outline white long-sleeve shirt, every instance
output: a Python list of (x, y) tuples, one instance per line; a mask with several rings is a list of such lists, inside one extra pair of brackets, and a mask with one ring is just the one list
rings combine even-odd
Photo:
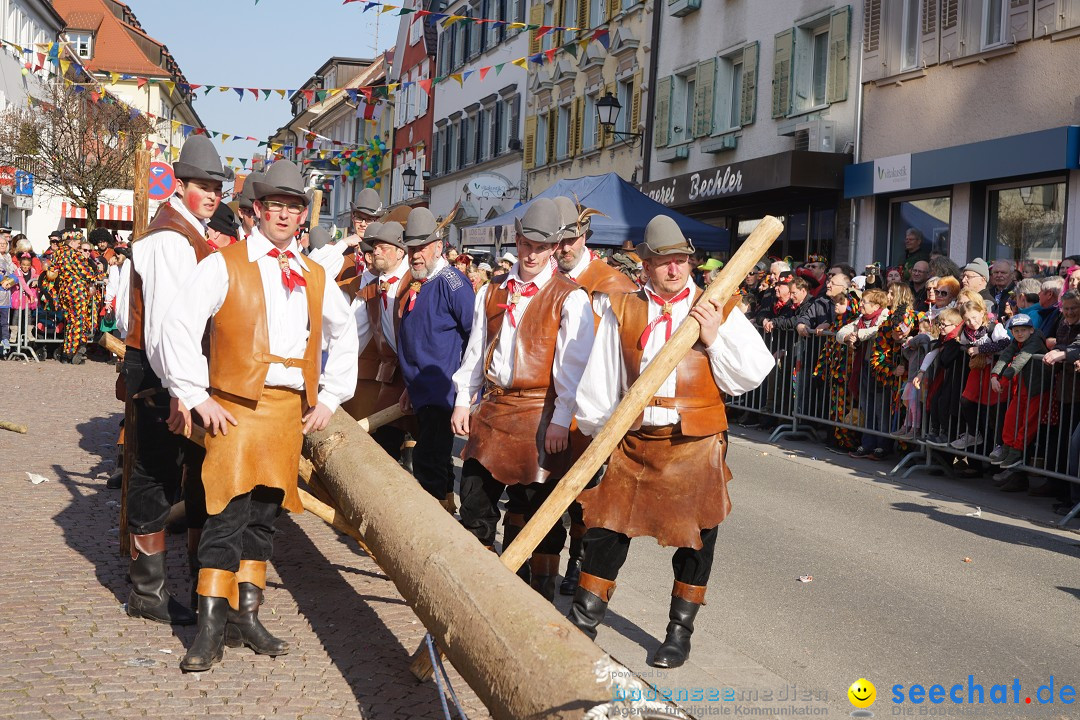
[[(593, 351), (579, 386), (576, 416), (580, 430), (588, 436), (595, 435), (611, 415), (627, 390), (627, 372), (623, 361), (618, 321), (607, 299), (597, 331)], [(721, 391), (732, 396), (740, 395), (759, 386), (775, 365), (775, 361), (759, 333), (739, 309), (735, 308), (719, 327), (716, 340), (706, 349), (713, 377)], [(667, 340), (665, 323), (659, 323), (651, 332), (641, 357), (640, 372), (644, 371), (658, 354)], [(650, 426), (674, 425), (680, 421), (678, 410), (650, 405), (644, 409), (643, 425)], [(694, 292), (692, 279), (688, 278), (686, 287), (692, 288), (690, 294), (684, 299), (672, 304), (672, 334), (686, 319), (693, 306)], [(676, 397), (677, 367), (654, 394), (658, 397)], [(648, 309), (649, 323), (658, 318), (664, 308), (651, 300)], [(655, 292), (650, 284), (645, 285), (646, 291)]]
[[(594, 324), (587, 293), (581, 288), (568, 295), (562, 309), (553, 368), (553, 380), (556, 396), (551, 423), (568, 428), (574, 415), (575, 396), (593, 344)], [(484, 383), (484, 355), (489, 342), (485, 308), (487, 291), (477, 293), (472, 329), (461, 366), (453, 377), (457, 395), (455, 405), (467, 408)], [(522, 295), (513, 311), (517, 325), (511, 324), (509, 309), (503, 315), (500, 335), (494, 351), (488, 376), (497, 384), (504, 387), (510, 385), (514, 370), (514, 349), (521, 320), (532, 298)], [(531, 282), (541, 289), (552, 277), (552, 268), (549, 263)], [(512, 279), (520, 286), (527, 285), (519, 276), (519, 265), (515, 263), (502, 287)]]
[[(406, 255), (397, 267), (390, 272), (377, 277), (375, 282), (382, 282), (394, 279), (387, 287), (387, 303), (383, 306), (381, 294), (377, 294), (370, 302), (380, 303), (380, 320), (383, 336), (390, 345), (396, 348), (395, 318), (395, 300), (398, 294), (398, 287), (401, 279), (409, 269), (409, 263)], [(360, 349), (365, 347), (372, 338), (373, 330), (369, 321), (368, 312), (365, 301), (355, 297), (352, 302), (352, 310), (355, 316)]]
[[(195, 252), (185, 236), (175, 231), (164, 230), (151, 233), (132, 245), (132, 257), (130, 261), (142, 280), (143, 312), (143, 349), (153, 370), (165, 387), (169, 387), (159, 350), (163, 325), (167, 313), (181, 289), (185, 287), (197, 264)], [(201, 236), (205, 234), (205, 222), (194, 216), (178, 197), (174, 196), (168, 202)]]
[[(208, 399), (209, 375), (207, 361), (201, 351), (201, 341), (206, 323), (223, 305), (229, 289), (229, 278), (225, 260), (216, 252), (200, 263), (168, 312), (157, 350), (163, 359), (170, 393), (191, 409)], [(309, 337), (306, 287), (298, 287), (290, 292), (284, 286), (278, 260), (267, 255), (275, 247), (256, 228), (247, 240), (247, 257), (250, 262), (257, 262), (264, 293), (270, 353), (285, 358), (303, 358)], [(322, 350), (327, 351), (320, 378), (319, 402), (334, 412), (342, 402), (352, 397), (356, 382), (358, 348), (354, 315), (331, 277), (326, 279), (322, 311)], [(287, 368), (284, 364), (270, 363), (265, 382), (266, 386), (304, 390), (303, 370), (298, 367)], [(293, 240), (288, 248), (293, 254), (289, 264), (295, 271), (310, 268)]]
[(328, 281), (334, 280), (340, 272), (344, 264), (344, 252), (350, 246), (342, 240), (334, 243), (328, 243), (322, 247), (310, 251), (308, 257), (319, 264), (325, 269)]
[(110, 306), (115, 299), (119, 288), (120, 274), (120, 267), (116, 265), (110, 265), (108, 269), (104, 300), (105, 306)]
[(132, 262), (129, 258), (123, 264), (120, 269), (116, 294), (116, 325), (121, 338), (125, 338), (129, 330), (130, 281)]

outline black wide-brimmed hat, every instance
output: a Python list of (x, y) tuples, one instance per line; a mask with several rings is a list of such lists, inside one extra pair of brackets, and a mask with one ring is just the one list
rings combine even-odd
[(193, 135), (185, 142), (177, 161), (172, 164), (175, 177), (184, 180), (194, 179), (221, 182), (234, 178), (231, 169), (223, 167), (221, 160), (212, 142), (204, 135)]
[(262, 178), (252, 183), (254, 198), (259, 200), (272, 195), (284, 195), (296, 197), (306, 206), (308, 201), (303, 177), (298, 167), (291, 161), (283, 159), (275, 162), (266, 170)]
[(235, 215), (229, 206), (221, 202), (208, 223), (209, 228), (229, 236), (236, 237), (238, 233), (238, 224)]

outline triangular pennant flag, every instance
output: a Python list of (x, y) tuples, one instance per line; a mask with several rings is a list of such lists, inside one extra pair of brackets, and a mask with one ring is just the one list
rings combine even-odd
[(483, 67), (478, 70), (481, 81), (482, 79), (483, 81), (492, 68), (491, 66), (486, 66), (488, 67)]
[(515, 65), (524, 69), (527, 69), (528, 58), (519, 58), (512, 61), (511, 60), (511, 64)]
[(175, 88), (175, 82), (170, 80), (162, 80), (163, 84), (165, 85), (168, 90), (170, 95), (172, 95)]
[(234, 162), (234, 157), (226, 156), (225, 158), (228, 163), (231, 164)]
[(354, 88), (346, 89), (346, 93), (350, 101), (355, 103), (358, 102), (359, 91)]
[(571, 42), (561, 47), (561, 49), (571, 54), (574, 58), (578, 58), (578, 50), (579, 50), (577, 42)]
[(548, 63), (553, 62), (555, 55), (559, 48), (551, 48), (543, 53), (543, 54), (546, 59)]
[(402, 16), (410, 14), (416, 11), (414, 9), (405, 7), (401, 7), (397, 15)]
[[(500, 63), (495, 66), (496, 77), (497, 76), (501, 73), (501, 72), (505, 65), (505, 63)], [(524, 65), (521, 66), (524, 67)]]
[(281, 97), (283, 100), (286, 96), (286, 90), (282, 89), (275, 89), (275, 93), (276, 91)]
[(391, 5), (385, 4), (387, 5), (382, 5), (382, 9), (380, 10), (380, 14), (384, 14), (398, 8), (399, 7)]
[(258, 101), (258, 92), (259, 92), (257, 88), (247, 88), (248, 91), (252, 94), (256, 101), (257, 99)]
[(423, 79), (416, 82), (423, 91), (429, 95), (432, 93), (433, 81), (432, 79)]
[(302, 92), (307, 102), (310, 104), (314, 102), (315, 92), (313, 89), (306, 89), (302, 91)]
[(145, 142), (145, 150), (149, 150), (152, 148), (153, 144), (151, 141), (147, 140), (143, 142)]
[(230, 134), (226, 133), (220, 133), (220, 134), (222, 141), (226, 141), (231, 137), (232, 137)]
[(233, 88), (233, 90), (237, 93), (240, 100), (242, 101), (242, 100), (244, 96), (244, 88)]
[(179, 148), (175, 147), (170, 148), (170, 153), (172, 161), (174, 162), (178, 160), (180, 152)]
[(605, 28), (600, 28), (593, 33), (592, 38), (600, 42), (606, 50), (609, 49), (610, 43), (609, 31)]
[(269, 98), (271, 94), (273, 91), (270, 89), (261, 89), (264, 94), (264, 100)]
[(137, 77), (137, 88), (141, 89), (142, 88), (147, 84), (147, 79), (143, 77), (139, 77), (138, 79)]
[(553, 26), (540, 26), (537, 31), (535, 37), (536, 39), (540, 39), (549, 32), (553, 30)]
[(461, 73), (454, 73), (449, 76), (452, 80), (456, 80), (459, 84), (459, 86), (463, 85), (463, 79)]
[(475, 73), (475, 70), (469, 70), (463, 73), (463, 80), (468, 80), (469, 76)]
[(246, 169), (248, 158), (239, 158), (240, 163), (242, 167)]
[(63, 59), (60, 60), (61, 71), (63, 75), (66, 75), (71, 64), (71, 61)]
[(449, 15), (443, 23), (443, 27), (447, 28), (460, 21), (465, 19), (465, 16), (457, 15)]
[(212, 85), (206, 85), (204, 88), (204, 95), (208, 95), (216, 86)]
[(328, 92), (327, 90), (320, 90), (315, 93), (318, 100), (320, 102), (324, 101), (327, 98)]
[(111, 84), (115, 85), (120, 79), (120, 73), (114, 72), (109, 73), (111, 80)]
[(192, 92), (202, 87), (202, 85), (198, 84), (188, 84), (187, 87)]
[(524, 29), (527, 27), (525, 23), (521, 22), (512, 22), (507, 25), (512, 29)]
[[(527, 58), (528, 61), (540, 65), (542, 65), (544, 61), (544, 53), (537, 53), (532, 55)], [(513, 62), (517, 65), (517, 60)], [(526, 67), (524, 64), (522, 67)]]

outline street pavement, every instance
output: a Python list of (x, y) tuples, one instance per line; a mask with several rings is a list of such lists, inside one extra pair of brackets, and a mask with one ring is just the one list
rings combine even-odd
[[(174, 628), (126, 617), (122, 608), (127, 597), (126, 560), (120, 557), (117, 530), (119, 491), (106, 489), (122, 407), (113, 397), (114, 368), (105, 362), (74, 366), (48, 361), (41, 364), (0, 363), (0, 418), (28, 426), (26, 436), (0, 430), (0, 492), (11, 502), (0, 530), (0, 657), (0, 718), (232, 717), (237, 718), (443, 718), (435, 684), (419, 684), (408, 671), (409, 655), (420, 643), (426, 631), (381, 571), (357, 546), (309, 514), (281, 518), (261, 617), (272, 632), (293, 642), (293, 651), (275, 659), (227, 647), (224, 662), (207, 673), (183, 674), (177, 667), (196, 628)], [(186, 603), (190, 588), (183, 534), (168, 536), (170, 590)], [(484, 707), (459, 676), (452, 672), (452, 682), (469, 718), (488, 717)], [(26, 473), (43, 476), (47, 481), (33, 485)]]
[[(597, 643), (648, 683), (672, 694), (692, 717), (850, 717), (847, 688), (862, 677), (877, 687), (875, 717), (1078, 718), (1080, 709), (1060, 703), (1062, 686), (1080, 684), (1080, 665), (1072, 621), (1080, 592), (1078, 535), (1051, 527), (1050, 501), (994, 491), (986, 480), (954, 480), (917, 474), (907, 481), (885, 476), (886, 465), (828, 454), (820, 445), (798, 442), (770, 445), (765, 434), (739, 429), (731, 447), (733, 513), (721, 526), (712, 581), (698, 620), (689, 664), (666, 672), (647, 665), (664, 632), (671, 583), (670, 552), (647, 538), (635, 540)], [(176, 666), (195, 629), (166, 627), (124, 616), (126, 562), (119, 557), (116, 526), (119, 492), (105, 490), (121, 408), (112, 397), (113, 367), (101, 362), (77, 367), (0, 362), (0, 418), (28, 425), (26, 436), (0, 431), (0, 488), (13, 503), (0, 532), (4, 550), (0, 582), (0, 718), (204, 717), (387, 718), (443, 717), (435, 685), (416, 683), (408, 671), (408, 655), (421, 641), (424, 629), (379, 569), (349, 541), (309, 515), (282, 519), (263, 614), (270, 629), (294, 642), (293, 652), (276, 660), (233, 649), (210, 673), (185, 675)], [(943, 685), (946, 691), (959, 682), (965, 704), (892, 703), (894, 685)], [(181, 536), (170, 536), (170, 586), (186, 599), (189, 586)], [(469, 718), (485, 717), (485, 709), (456, 673), (451, 676)], [(984, 688), (985, 705), (967, 705), (968, 676)], [(1053, 676), (1056, 704), (1039, 705), (1036, 690)], [(994, 684), (1008, 684), (1008, 705), (989, 705)], [(48, 479), (34, 485), (26, 472)], [(1022, 684), (1013, 703), (1013, 678)]]

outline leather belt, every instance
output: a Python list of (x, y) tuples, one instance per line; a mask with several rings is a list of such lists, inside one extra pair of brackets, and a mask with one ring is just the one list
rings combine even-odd
[(494, 385), (487, 385), (484, 390), (484, 396), (501, 396), (531, 398), (545, 398), (549, 392), (549, 388), (517, 389), (509, 389)]
[(670, 409), (676, 409), (680, 408), (689, 409), (703, 408), (716, 406), (720, 400), (713, 398), (689, 397), (676, 398), (655, 396), (648, 401), (647, 407), (660, 407)]
[(281, 364), (288, 368), (297, 368), (308, 369), (311, 365), (310, 361), (304, 358), (285, 358), (268, 353), (256, 352), (252, 358), (257, 362), (271, 364)]

